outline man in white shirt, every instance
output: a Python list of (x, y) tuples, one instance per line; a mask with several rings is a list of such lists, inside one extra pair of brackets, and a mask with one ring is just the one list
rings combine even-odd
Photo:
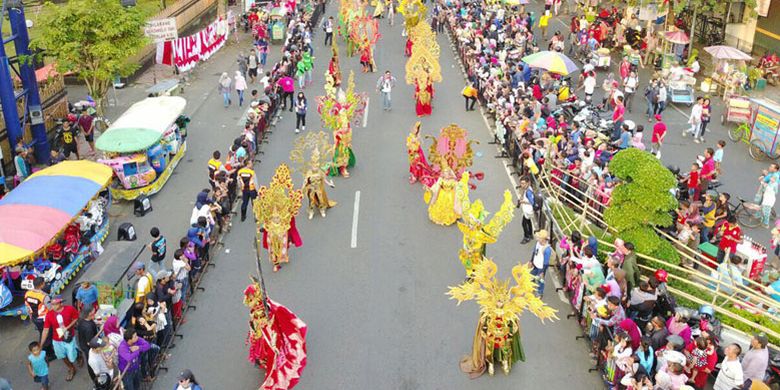
[(388, 69), (383, 76), (381, 76), (377, 82), (376, 90), (382, 93), (383, 99), (383, 110), (390, 111), (392, 107), (391, 94), (392, 89), (395, 85), (396, 79)]
[(689, 133), (693, 133), (694, 142), (698, 143), (700, 142), (699, 137), (700, 139), (699, 133), (701, 128), (703, 107), (703, 97), (698, 97), (695, 104), (692, 107), (688, 122), (691, 126), (688, 130), (683, 132), (682, 135), (684, 137)]
[(731, 344), (724, 349), (725, 357), (721, 364), (721, 368), (717, 376), (713, 389), (716, 390), (730, 390), (743, 385), (744, 379), (742, 367), (739, 360), (739, 356), (741, 353), (741, 347), (737, 344)]
[(585, 94), (585, 101), (589, 103), (592, 101), (592, 97), (594, 93), (597, 84), (595, 76), (593, 73), (589, 73), (583, 82), (582, 88), (584, 88)]
[(331, 15), (328, 19), (323, 22), (323, 29), (325, 33), (325, 37), (324, 44), (326, 46), (332, 43), (333, 35), (334, 19)]

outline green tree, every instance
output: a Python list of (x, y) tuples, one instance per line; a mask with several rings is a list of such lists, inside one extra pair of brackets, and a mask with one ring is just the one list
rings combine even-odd
[(617, 153), (610, 163), (610, 170), (621, 181), (613, 190), (610, 204), (604, 214), (606, 223), (617, 230), (622, 239), (635, 245), (636, 251), (667, 260), (679, 261), (679, 256), (668, 241), (658, 236), (653, 227), (669, 227), (673, 221), (671, 213), (677, 206), (677, 202), (670, 190), (677, 185), (672, 173), (659, 162), (652, 154), (634, 148), (630, 148)]
[(40, 32), (31, 42), (31, 47), (45, 50), (44, 55), (54, 59), (59, 72), (72, 72), (85, 82), (90, 95), (94, 98), (98, 106), (98, 110), (102, 111), (103, 104), (114, 76), (128, 76), (140, 66), (127, 60), (149, 42), (142, 32), (146, 21), (143, 14), (135, 7), (123, 8), (118, 0), (70, 0), (64, 4), (46, 3), (38, 23)]

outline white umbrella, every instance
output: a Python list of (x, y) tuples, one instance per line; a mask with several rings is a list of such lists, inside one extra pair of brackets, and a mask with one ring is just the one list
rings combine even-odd
[(705, 47), (704, 50), (715, 58), (721, 60), (750, 60), (753, 58), (751, 56), (735, 48), (730, 46), (720, 45)]

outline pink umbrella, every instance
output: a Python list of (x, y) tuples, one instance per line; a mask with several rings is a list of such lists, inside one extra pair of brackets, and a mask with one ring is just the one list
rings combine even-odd
[(677, 31), (671, 31), (664, 34), (665, 38), (670, 42), (676, 44), (687, 44), (691, 41), (688, 36), (684, 31), (679, 30)]
[(721, 45), (711, 46), (703, 48), (707, 53), (711, 54), (715, 59), (724, 60), (750, 60), (753, 58), (751, 56), (735, 48), (730, 46)]

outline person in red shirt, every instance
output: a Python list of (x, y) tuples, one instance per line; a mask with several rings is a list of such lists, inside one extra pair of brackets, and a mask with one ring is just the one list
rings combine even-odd
[(713, 159), (714, 150), (711, 148), (707, 148), (704, 155), (705, 159), (700, 172), (700, 179), (699, 183), (700, 189), (700, 193), (706, 192), (709, 188), (709, 184), (714, 178), (716, 172), (715, 169), (715, 163)]
[(736, 247), (742, 240), (742, 233), (741, 229), (737, 223), (735, 216), (731, 215), (727, 217), (727, 221), (720, 228), (721, 239), (718, 246), (717, 260), (719, 264), (723, 262), (727, 255), (734, 254), (736, 251)]
[(51, 299), (51, 307), (44, 320), (44, 326), (41, 337), (40, 345), (44, 345), (51, 334), (54, 351), (57, 359), (62, 359), (68, 369), (68, 374), (65, 381), (71, 381), (75, 375), (77, 370), (74, 364), (78, 361), (79, 366), (83, 365), (83, 357), (78, 355), (75, 336), (75, 329), (79, 316), (77, 311), (73, 306), (67, 305), (63, 305), (63, 297), (58, 295)]
[(691, 170), (688, 174), (687, 185), (688, 189), (689, 201), (699, 201), (699, 177), (700, 175), (699, 166), (697, 163), (693, 163), (691, 169)]
[(618, 96), (616, 100), (616, 104), (614, 109), (612, 119), (614, 123), (613, 131), (611, 140), (614, 141), (619, 139), (620, 137), (621, 130), (624, 119), (625, 109), (622, 96)]
[(84, 108), (82, 112), (79, 116), (77, 122), (80, 128), (84, 135), (85, 139), (88, 143), (92, 152), (94, 152), (94, 117), (89, 113), (87, 108)]
[(656, 122), (653, 127), (651, 142), (651, 148), (650, 152), (656, 156), (660, 156), (661, 147), (665, 138), (667, 130), (666, 124), (664, 123), (660, 114), (655, 115)]

